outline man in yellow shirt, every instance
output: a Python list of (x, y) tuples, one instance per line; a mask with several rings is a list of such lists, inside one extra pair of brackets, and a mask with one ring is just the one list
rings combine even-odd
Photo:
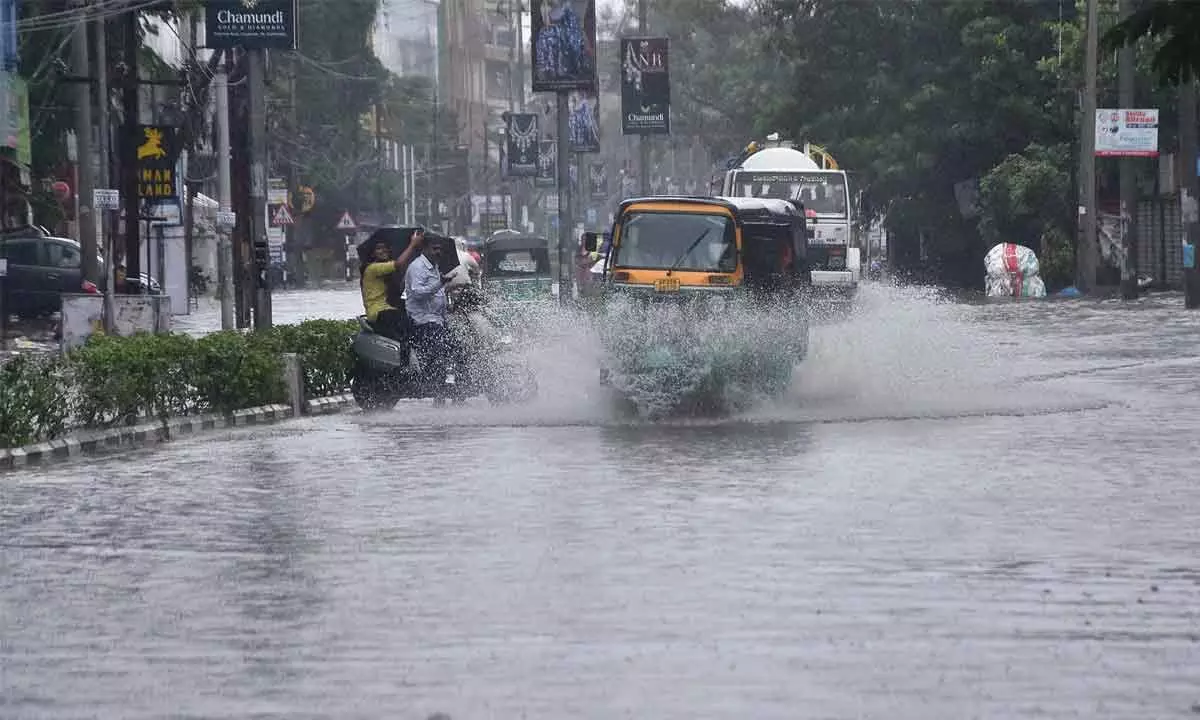
[(388, 302), (388, 279), (394, 272), (404, 273), (412, 259), (420, 252), (424, 245), (424, 231), (419, 229), (413, 232), (408, 247), (395, 259), (391, 259), (391, 250), (387, 242), (381, 239), (376, 242), (370, 256), (370, 260), (361, 267), (361, 289), (365, 313), (368, 320), (377, 333), (398, 340), (404, 340), (408, 333), (408, 317), (405, 309), (395, 307)]

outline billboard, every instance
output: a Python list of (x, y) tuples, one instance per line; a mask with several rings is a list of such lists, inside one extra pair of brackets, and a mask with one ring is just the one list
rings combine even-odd
[(138, 129), (137, 142), (133, 148), (134, 160), (138, 182), (138, 198), (150, 200), (160, 200), (177, 198), (177, 163), (181, 149), (178, 139), (178, 130), (174, 126), (160, 125), (141, 125)]
[(538, 159), (540, 147), (539, 119), (537, 114), (508, 114), (506, 121), (506, 174), (511, 177), (536, 177), (538, 173)]
[(532, 0), (531, 6), (532, 24), (530, 55), (532, 59), (532, 92), (552, 92), (578, 90), (594, 90), (596, 85), (596, 15), (595, 0)]
[(241, 48), (246, 49), (272, 49), (295, 50), (297, 46), (298, 0), (206, 0), (204, 4), (205, 16), (205, 47), (217, 49)]
[(1096, 132), (1095, 155), (1103, 157), (1154, 157), (1159, 154), (1158, 141), (1159, 111), (1155, 109), (1097, 109), (1096, 114)]
[(670, 92), (668, 54), (668, 39), (664, 37), (651, 38), (626, 38), (621, 40), (621, 100), (622, 134), (629, 135), (670, 134)]
[(598, 153), (600, 149), (600, 124), (599, 103), (597, 95), (590, 91), (573, 91), (568, 94), (569, 116), (568, 120), (569, 134), (569, 148), (573, 153)]

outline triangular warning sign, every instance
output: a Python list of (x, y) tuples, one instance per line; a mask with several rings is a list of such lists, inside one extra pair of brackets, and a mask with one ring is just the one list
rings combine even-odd
[(294, 224), (294, 220), (288, 209), (287, 205), (281, 204), (272, 218), (272, 224), (276, 226), (292, 225)]
[(357, 228), (354, 220), (348, 211), (345, 211), (336, 227), (343, 230), (352, 230)]

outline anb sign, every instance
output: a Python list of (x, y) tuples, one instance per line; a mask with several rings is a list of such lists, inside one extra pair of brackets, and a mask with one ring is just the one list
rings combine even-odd
[(214, 49), (274, 49), (293, 50), (297, 48), (298, 0), (206, 0), (205, 5), (206, 47)]

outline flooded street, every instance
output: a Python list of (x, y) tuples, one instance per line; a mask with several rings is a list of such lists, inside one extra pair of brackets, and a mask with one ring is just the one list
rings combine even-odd
[[(268, 428), (212, 433), (129, 455), (0, 476), (0, 718), (425, 718), (434, 711), (464, 719), (756, 718), (1186, 718), (1200, 712), (1200, 531), (1193, 511), (1200, 499), (1196, 466), (1200, 314), (1183, 312), (1181, 296), (1154, 296), (1135, 304), (1086, 301), (976, 306), (937, 301), (930, 292), (867, 287), (859, 316), (813, 328), (811, 353), (788, 397), (731, 420), (643, 425), (618, 421), (597, 384), (595, 351), (569, 327), (540, 353), (541, 399), (521, 410), (400, 405), (394, 413), (308, 418)], [(353, 291), (276, 300), (277, 323), (310, 316), (349, 317), (357, 311)], [(187, 321), (198, 331), (212, 314), (204, 308)]]

